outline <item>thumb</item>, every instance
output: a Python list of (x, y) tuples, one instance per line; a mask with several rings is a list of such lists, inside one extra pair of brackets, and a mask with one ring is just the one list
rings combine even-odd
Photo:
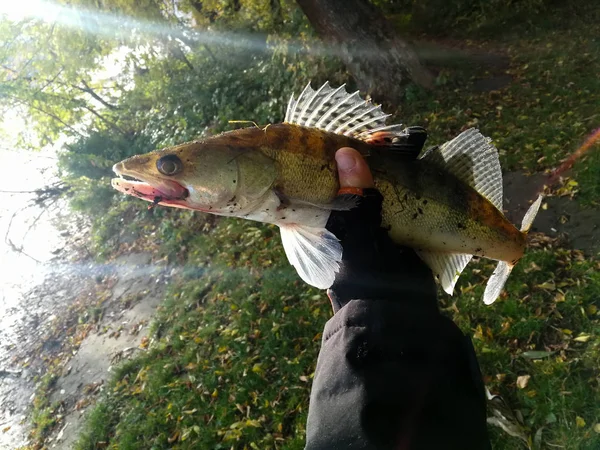
[(355, 149), (349, 147), (345, 147), (338, 150), (335, 155), (339, 178), (340, 188), (373, 188), (374, 184), (372, 176), (368, 166), (361, 154)]

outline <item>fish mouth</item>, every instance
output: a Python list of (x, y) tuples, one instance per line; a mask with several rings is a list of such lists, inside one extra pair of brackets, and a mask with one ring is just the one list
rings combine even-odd
[(134, 196), (153, 203), (168, 206), (183, 208), (189, 208), (186, 201), (189, 196), (189, 191), (176, 181), (170, 180), (151, 178), (153, 179), (144, 179), (144, 177), (138, 174), (134, 174), (124, 168), (122, 163), (118, 163), (113, 166), (113, 170), (118, 177), (111, 180), (111, 184), (114, 189), (125, 194)]

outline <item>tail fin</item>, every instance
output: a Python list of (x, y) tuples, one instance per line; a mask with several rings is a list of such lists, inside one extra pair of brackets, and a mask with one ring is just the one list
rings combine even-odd
[[(514, 266), (504, 261), (500, 261), (492, 275), (488, 281), (484, 294), (483, 300), (486, 305), (492, 304), (500, 294)], [(540, 195), (527, 211), (522, 221), (521, 232), (526, 234), (530, 229), (532, 224), (538, 212), (543, 197)]]

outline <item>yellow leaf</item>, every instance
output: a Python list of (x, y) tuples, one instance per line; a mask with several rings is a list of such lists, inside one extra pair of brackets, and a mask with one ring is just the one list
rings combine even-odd
[(473, 338), (479, 340), (483, 340), (483, 330), (481, 325), (480, 324), (476, 326), (475, 333), (474, 332)]
[(597, 313), (598, 309), (596, 305), (589, 305), (587, 309), (587, 311), (589, 315), (593, 315)]
[(590, 338), (591, 336), (584, 333), (583, 333), (578, 336), (579, 337), (574, 338), (574, 341), (581, 342), (587, 342)]
[(555, 285), (554, 281), (550, 280), (538, 285), (535, 286), (538, 288), (551, 291), (556, 289), (556, 285)]
[(596, 433), (600, 434), (600, 423), (596, 423), (593, 428), (593, 429)]
[(516, 383), (518, 388), (520, 389), (524, 389), (526, 388), (531, 377), (530, 375), (522, 375), (517, 378), (517, 382)]
[(211, 397), (216, 398), (218, 395), (218, 390), (216, 389), (212, 392)]
[(248, 427), (256, 427), (258, 428), (262, 426), (258, 420), (254, 420), (248, 419), (247, 421), (246, 419), (245, 426)]
[(584, 419), (582, 417), (578, 416), (576, 418), (576, 424), (578, 428), (582, 428), (585, 427), (586, 423)]
[(541, 269), (535, 262), (531, 262), (529, 267), (523, 271), (526, 273), (528, 273), (534, 271), (541, 271)]
[(253, 367), (252, 368), (252, 372), (259, 374), (262, 374), (264, 371), (262, 367), (262, 364), (258, 363), (256, 365), (255, 363)]

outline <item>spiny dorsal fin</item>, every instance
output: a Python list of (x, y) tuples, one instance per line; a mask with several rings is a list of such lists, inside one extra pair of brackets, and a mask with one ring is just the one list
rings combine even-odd
[(435, 164), (454, 175), (462, 181), (474, 188), (477, 192), (486, 198), (497, 208), (502, 212), (503, 197), (502, 174), (497, 149), (490, 143), (491, 139), (483, 136), (477, 129), (472, 128), (465, 131), (450, 141), (428, 150), (421, 158)]
[(402, 133), (401, 125), (386, 125), (386, 119), (391, 115), (382, 113), (381, 105), (375, 105), (361, 98), (358, 91), (351, 94), (346, 91), (344, 84), (334, 90), (327, 82), (317, 90), (312, 89), (309, 83), (296, 100), (292, 94), (288, 105), (285, 118), (286, 123), (316, 128), (364, 140), (371, 134), (380, 131), (385, 131)]

